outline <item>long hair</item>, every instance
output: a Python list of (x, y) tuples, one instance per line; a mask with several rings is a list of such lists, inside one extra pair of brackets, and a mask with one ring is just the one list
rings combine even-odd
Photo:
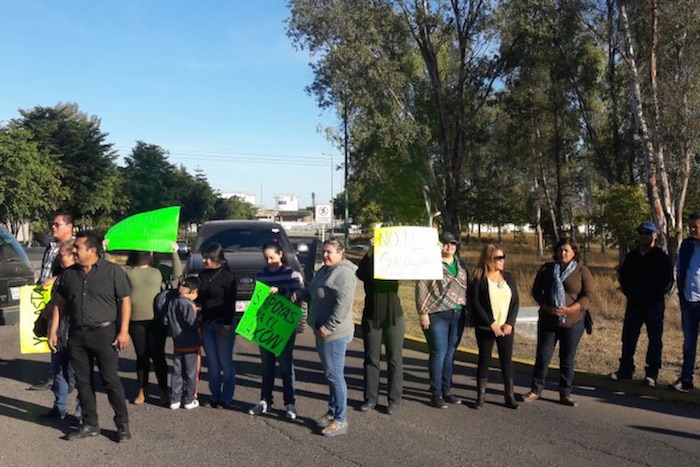
[(473, 278), (479, 280), (483, 278), (489, 271), (495, 270), (493, 257), (493, 253), (498, 250), (503, 250), (497, 246), (493, 244), (487, 244), (482, 247), (479, 259), (473, 272)]
[(138, 251), (134, 250), (129, 252), (127, 260), (125, 265), (132, 267), (137, 267), (150, 264), (152, 260), (151, 252), (143, 251)]

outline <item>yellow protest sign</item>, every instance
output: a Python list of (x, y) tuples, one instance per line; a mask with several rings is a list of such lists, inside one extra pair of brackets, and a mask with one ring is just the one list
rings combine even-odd
[(51, 286), (45, 288), (40, 285), (27, 285), (20, 288), (19, 332), (20, 334), (20, 350), (21, 354), (45, 353), (50, 353), (50, 349), (48, 345), (46, 337), (40, 338), (35, 336), (33, 331), (34, 323), (50, 300), (51, 294)]
[(438, 280), (442, 279), (442, 269), (441, 248), (438, 238), (438, 233), (435, 228), (427, 227), (400, 226), (396, 227), (383, 227), (374, 230), (374, 279), (395, 280), (414, 280), (431, 279)]

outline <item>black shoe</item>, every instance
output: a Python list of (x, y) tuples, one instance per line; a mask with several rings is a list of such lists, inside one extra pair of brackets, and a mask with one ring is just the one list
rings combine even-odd
[(84, 424), (78, 430), (68, 434), (65, 437), (66, 440), (73, 440), (82, 439), (95, 436), (99, 434), (100, 430), (99, 426), (95, 426)]
[(455, 396), (449, 394), (443, 396), (444, 401), (450, 404), (454, 404), (457, 405), (462, 404), (462, 400), (459, 398)]
[(123, 442), (131, 439), (131, 435), (128, 424), (124, 423), (125, 424), (121, 424), (118, 428), (118, 442)]
[(55, 418), (63, 420), (66, 416), (66, 412), (61, 412), (55, 407), (54, 407), (49, 411), (39, 415), (39, 418), (44, 419), (51, 419)]
[(374, 409), (376, 405), (376, 403), (368, 401), (365, 401), (363, 404), (358, 407), (358, 411), (365, 412)]
[(400, 404), (396, 403), (390, 403), (388, 404), (386, 413), (390, 415), (395, 414), (400, 408)]
[(53, 386), (53, 380), (48, 380), (31, 386), (27, 388), (28, 390), (41, 391), (47, 390), (51, 390)]
[(220, 407), (225, 410), (234, 410), (234, 406), (233, 403), (223, 403), (223, 402), (219, 404)]
[(434, 397), (432, 398), (431, 399), (431, 403), (434, 407), (444, 409), (448, 408), (448, 406), (444, 399), (441, 397)]

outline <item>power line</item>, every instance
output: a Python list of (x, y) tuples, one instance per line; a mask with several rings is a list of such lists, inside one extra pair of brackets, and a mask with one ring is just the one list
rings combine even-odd
[[(197, 161), (224, 162), (238, 163), (243, 162), (255, 163), (271, 165), (284, 164), (282, 163), (306, 166), (326, 167), (331, 162), (317, 157), (289, 154), (244, 153), (221, 150), (209, 150), (187, 149), (174, 148), (169, 150), (164, 148), (167, 152), (167, 157), (172, 158)], [(132, 148), (125, 146), (115, 146), (115, 148), (122, 157), (127, 157), (130, 153)]]

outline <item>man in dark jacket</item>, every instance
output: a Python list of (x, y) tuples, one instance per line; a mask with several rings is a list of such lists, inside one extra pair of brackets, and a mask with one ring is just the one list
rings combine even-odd
[(637, 229), (639, 236), (638, 247), (627, 254), (619, 271), (619, 280), (622, 292), (628, 298), (622, 333), (622, 353), (618, 370), (609, 376), (614, 380), (632, 379), (635, 370), (634, 356), (642, 325), (646, 326), (649, 343), (646, 356), (645, 377), (643, 382), (646, 386), (654, 387), (661, 367), (663, 325), (665, 304), (663, 298), (673, 285), (672, 263), (668, 255), (655, 245), (657, 237), (657, 228), (651, 221), (643, 221)]

